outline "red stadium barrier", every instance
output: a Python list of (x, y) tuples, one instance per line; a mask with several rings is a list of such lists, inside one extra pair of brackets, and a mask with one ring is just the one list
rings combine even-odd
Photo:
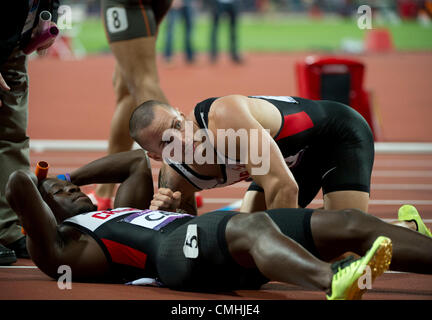
[(371, 101), (371, 93), (364, 90), (364, 83), (365, 65), (359, 61), (338, 57), (319, 57), (309, 56), (303, 61), (296, 63), (296, 70), (298, 95), (304, 98), (315, 100), (332, 100), (347, 104), (360, 113), (366, 120), (370, 126), (374, 135), (375, 141), (380, 140), (380, 126)]
[(365, 47), (366, 51), (371, 52), (386, 52), (393, 51), (394, 49), (393, 39), (391, 33), (388, 29), (380, 28), (382, 29), (372, 29), (367, 31), (365, 41)]

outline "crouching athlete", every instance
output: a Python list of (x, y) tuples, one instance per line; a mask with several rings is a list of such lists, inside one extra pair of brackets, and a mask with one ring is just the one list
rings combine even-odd
[[(357, 210), (325, 211), (302, 209), (275, 209), (264, 212), (249, 213), (229, 212), (210, 212), (197, 217), (182, 213), (147, 210), (153, 191), (151, 171), (145, 154), (141, 149), (108, 156), (94, 161), (70, 174), (70, 181), (48, 178), (39, 182), (33, 173), (19, 170), (10, 175), (7, 187), (7, 199), (18, 215), (26, 231), (29, 252), (34, 262), (44, 273), (56, 279), (59, 265), (71, 266), (73, 280), (97, 282), (127, 281), (141, 277), (155, 278), (171, 289), (205, 291), (243, 289), (256, 289), (270, 280), (294, 284), (324, 291), (328, 299), (358, 299), (364, 292), (356, 283), (368, 265), (373, 279), (390, 267), (394, 270), (428, 273), (432, 270), (432, 239), (417, 232), (389, 224)], [(122, 183), (116, 195), (114, 210), (97, 212), (91, 201), (77, 185), (96, 183)], [(363, 256), (358, 259), (350, 258), (328, 263), (348, 250)]]

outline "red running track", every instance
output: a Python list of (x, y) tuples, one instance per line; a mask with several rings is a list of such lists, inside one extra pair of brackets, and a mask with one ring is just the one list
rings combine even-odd
[[(29, 136), (34, 139), (107, 139), (114, 98), (111, 86), (111, 75), (114, 63), (112, 56), (91, 57), (82, 61), (37, 60), (30, 63), (30, 75), (31, 83)], [(432, 72), (431, 53), (361, 56), (368, 64), (367, 85), (380, 94), (376, 97), (379, 104), (385, 141), (432, 141), (430, 126), (432, 97), (429, 88), (430, 82), (426, 79)], [(246, 65), (234, 66), (223, 60), (221, 65), (208, 67), (201, 61), (190, 69), (180, 63), (174, 67), (160, 66), (161, 82), (170, 100), (186, 111), (191, 109), (196, 102), (203, 98), (231, 93), (284, 95), (295, 94), (295, 84), (293, 76), (293, 63), (305, 54), (273, 54), (269, 55), (249, 55)], [(271, 283), (264, 286), (262, 290), (243, 290), (214, 294), (179, 292), (163, 288), (135, 287), (120, 285), (74, 283), (72, 290), (59, 290), (57, 283), (43, 274), (28, 260), (19, 260), (14, 266), (0, 269), (0, 300), (19, 299), (77, 299), (81, 300), (106, 299), (182, 300), (211, 299), (261, 299), (320, 300), (325, 298), (323, 293), (279, 283)], [(409, 203), (415, 204), (430, 228), (432, 224), (432, 155), (393, 155), (377, 155), (373, 171), (370, 213), (384, 219), (395, 219), (400, 204)], [(432, 299), (432, 276), (403, 273), (388, 273), (377, 279), (372, 289), (364, 295), (364, 299), (378, 300), (383, 299)], [(32, 167), (39, 160), (49, 161), (52, 175), (67, 172), (105, 154), (101, 152), (32, 152), (31, 156)], [(230, 187), (203, 192), (204, 206), (200, 209), (201, 213), (219, 208), (241, 198), (248, 184), (240, 183)], [(157, 163), (152, 162), (155, 181), (159, 167)], [(320, 207), (320, 195), (310, 207)], [(396, 77), (395, 70), (406, 77)]]

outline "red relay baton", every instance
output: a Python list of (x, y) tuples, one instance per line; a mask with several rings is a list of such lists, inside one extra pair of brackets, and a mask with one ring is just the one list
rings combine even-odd
[(53, 38), (57, 37), (59, 33), (59, 29), (55, 25), (51, 25), (51, 21), (52, 17), (51, 13), (48, 11), (42, 11), (39, 16), (39, 23), (37, 29), (37, 33), (34, 37), (23, 50), (24, 54), (29, 54), (41, 47), (46, 43)]

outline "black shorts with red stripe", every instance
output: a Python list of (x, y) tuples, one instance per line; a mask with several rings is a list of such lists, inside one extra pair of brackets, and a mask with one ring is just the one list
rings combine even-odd
[[(374, 142), (372, 132), (367, 122), (359, 113), (349, 106), (333, 101), (315, 101), (296, 97), (292, 98), (298, 103), (288, 103), (270, 99), (265, 99), (277, 107), (281, 114), (283, 120), (280, 130), (274, 138), (282, 153), (299, 186), (299, 206), (306, 207), (314, 198), (322, 187), (324, 195), (330, 192), (348, 190), (370, 192), (370, 182), (374, 158)], [(248, 190), (264, 192), (260, 186), (253, 181)]]

